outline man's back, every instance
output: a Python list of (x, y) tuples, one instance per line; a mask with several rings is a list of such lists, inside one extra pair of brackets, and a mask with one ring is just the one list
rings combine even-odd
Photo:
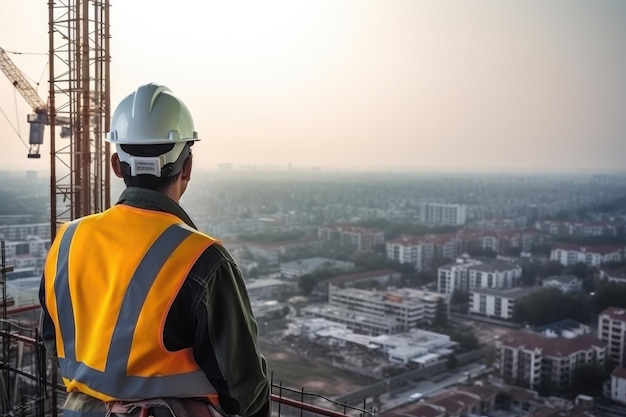
[(87, 217), (64, 226), (55, 240), (48, 257), (40, 292), (42, 308), (41, 336), (49, 352), (60, 358), (61, 372), (69, 394), (65, 407), (68, 414), (90, 416), (103, 411), (105, 404), (119, 406), (119, 400), (145, 400), (156, 396), (181, 398), (198, 397), (211, 402), (227, 414), (261, 417), (270, 416), (270, 393), (266, 361), (257, 349), (257, 327), (240, 271), (230, 254), (215, 240), (199, 232), (178, 202), (190, 182), (193, 162), (191, 148), (199, 140), (188, 107), (165, 86), (152, 83), (141, 86), (122, 100), (114, 112), (107, 138), (117, 148), (111, 159), (113, 173), (124, 180), (126, 188), (115, 207), (102, 214)]

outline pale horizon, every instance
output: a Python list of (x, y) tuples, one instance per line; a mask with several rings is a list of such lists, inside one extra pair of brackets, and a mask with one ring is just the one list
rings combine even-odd
[[(305, 168), (320, 167), (321, 171), (623, 173), (626, 138), (626, 2), (618, 1), (439, 1), (383, 0), (227, 2), (182, 0), (175, 2), (136, 0), (129, 2), (111, 0), (111, 99), (113, 108), (139, 85), (149, 82), (164, 83), (189, 106), (202, 141), (194, 147), (194, 165), (203, 170), (215, 170), (220, 163), (231, 163), (235, 169), (247, 165)], [(32, 83), (39, 82), (38, 92), (44, 100), (47, 94), (47, 4), (32, 0), (0, 0), (0, 46), (9, 51), (41, 54), (9, 56)], [(27, 141), (28, 125), (25, 119), (30, 109), (2, 73), (0, 77), (0, 133), (4, 150), (0, 155), (0, 170), (48, 170), (49, 138), (41, 148), (42, 160), (27, 160), (26, 149), (11, 126), (15, 126)]]

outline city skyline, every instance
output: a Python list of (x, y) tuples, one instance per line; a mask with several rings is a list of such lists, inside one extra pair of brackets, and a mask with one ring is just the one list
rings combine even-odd
[[(523, 172), (623, 172), (622, 156), (626, 150), (626, 82), (623, 76), (626, 71), (626, 3), (616, 1), (496, 2), (394, 2), (370, 1), (262, 2), (178, 2), (175, 8), (163, 1), (111, 2), (112, 107), (141, 83), (156, 81), (169, 86), (191, 108), (202, 141), (194, 149), (196, 167), (211, 170), (221, 164), (296, 167), (319, 167), (323, 170)], [(20, 69), (35, 83), (42, 98), (47, 94), (47, 6), (31, 0), (16, 2), (1, 0), (0, 45), (8, 51), (38, 53), (45, 55), (9, 55)], [(2, 169), (47, 170), (48, 137), (39, 161), (30, 160), (12, 125), (26, 137), (28, 107), (4, 76), (0, 84), (0, 132), (5, 150), (0, 156)]]

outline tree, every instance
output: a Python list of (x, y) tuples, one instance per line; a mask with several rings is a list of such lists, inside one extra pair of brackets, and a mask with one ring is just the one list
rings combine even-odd
[(462, 304), (466, 304), (469, 302), (469, 298), (470, 296), (469, 292), (457, 289), (455, 289), (452, 295), (451, 300), (451, 304), (456, 305)]
[(538, 244), (532, 246), (530, 251), (533, 256), (535, 257), (542, 256), (549, 257), (551, 252), (552, 247), (550, 245), (546, 244)]
[(473, 331), (469, 330), (464, 331), (456, 332), (450, 335), (451, 340), (459, 343), (460, 348), (464, 350), (473, 350), (478, 348), (479, 346), (478, 340), (475, 335)]
[(513, 321), (520, 323), (526, 323), (537, 326), (551, 323), (570, 318), (585, 323), (589, 322), (590, 312), (590, 306), (588, 297), (583, 294), (562, 294), (558, 289), (552, 288), (543, 288), (516, 301), (513, 312)]
[(486, 366), (491, 367), (496, 360), (497, 356), (497, 350), (495, 346), (496, 345), (491, 344), (484, 348), (484, 350), (485, 354), (483, 359)]
[(436, 305), (435, 316), (432, 323), (432, 327), (436, 329), (441, 329), (447, 327), (447, 321), (448, 317), (445, 304), (443, 300), (439, 298)]
[(614, 282), (600, 281), (596, 287), (594, 298), (594, 312), (599, 313), (609, 307), (626, 308), (626, 285), (615, 283)]
[(556, 261), (550, 261), (540, 267), (539, 274), (542, 278), (544, 278), (561, 274), (565, 267), (560, 262)]
[(534, 286), (537, 282), (537, 278), (540, 276), (540, 272), (542, 268), (541, 264), (537, 263), (528, 263), (523, 265), (521, 279), (522, 285), (527, 286)]
[(446, 365), (448, 368), (449, 369), (453, 369), (457, 367), (458, 365), (458, 359), (455, 354), (450, 354), (447, 358)]
[(307, 274), (302, 276), (301, 276), (298, 281), (298, 285), (300, 289), (303, 293), (304, 295), (309, 296), (317, 284), (317, 278), (311, 274)]
[(604, 367), (596, 363), (590, 363), (586, 364), (580, 365), (574, 369), (572, 377), (572, 383), (568, 390), (573, 394), (584, 394), (599, 397), (603, 396), (603, 385), (610, 375)]

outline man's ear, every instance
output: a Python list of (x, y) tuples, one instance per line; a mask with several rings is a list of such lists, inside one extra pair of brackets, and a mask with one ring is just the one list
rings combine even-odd
[(184, 180), (188, 181), (191, 179), (192, 163), (192, 157), (188, 157), (185, 161), (182, 168), (181, 173), (181, 178)]
[(113, 170), (115, 174), (118, 178), (123, 178), (123, 175), (121, 166), (121, 162), (117, 153), (113, 153), (111, 157), (111, 165)]

